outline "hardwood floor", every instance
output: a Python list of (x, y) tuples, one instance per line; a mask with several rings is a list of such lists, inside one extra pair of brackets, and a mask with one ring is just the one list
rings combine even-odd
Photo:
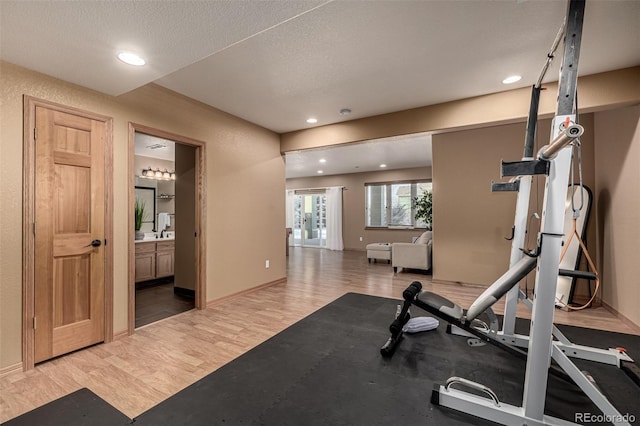
[[(432, 283), (430, 275), (400, 272), (394, 276), (390, 265), (382, 263), (368, 263), (364, 252), (333, 252), (327, 250), (292, 248), (288, 257), (287, 282), (246, 293), (204, 310), (192, 310), (143, 327), (132, 336), (119, 339), (111, 343), (98, 345), (40, 364), (33, 371), (9, 373), (0, 379), (0, 423), (83, 387), (87, 387), (131, 418), (136, 416), (242, 354), (347, 292), (354, 292), (400, 299), (402, 291), (413, 280), (421, 281), (425, 289), (434, 291), (466, 307), (483, 291), (482, 287)], [(638, 334), (638, 330), (624, 323), (601, 306), (577, 312), (556, 311), (556, 322), (560, 323), (627, 333)], [(528, 316), (526, 308), (519, 306), (518, 316)], [(503, 306), (500, 302), (495, 310), (500, 313)]]
[(174, 286), (173, 277), (148, 282), (136, 284), (135, 307), (135, 327), (137, 328), (178, 314), (195, 308), (195, 303), (194, 298), (174, 293)]

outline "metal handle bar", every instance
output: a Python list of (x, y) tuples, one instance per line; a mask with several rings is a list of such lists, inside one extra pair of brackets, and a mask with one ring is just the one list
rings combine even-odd
[(557, 34), (550, 51), (547, 55), (547, 60), (534, 87), (540, 88), (543, 80), (550, 65), (554, 57), (555, 52), (565, 32), (565, 28), (566, 24), (564, 21)]
[(584, 128), (578, 124), (572, 124), (560, 133), (550, 144), (543, 147), (538, 156), (538, 159), (547, 160), (553, 159), (560, 150), (579, 137), (584, 133)]
[(446, 381), (445, 390), (449, 390), (450, 387), (454, 384), (460, 384), (487, 394), (493, 401), (495, 405), (499, 407), (500, 403), (498, 398), (496, 394), (489, 388), (483, 385), (473, 381), (455, 376), (450, 378)]

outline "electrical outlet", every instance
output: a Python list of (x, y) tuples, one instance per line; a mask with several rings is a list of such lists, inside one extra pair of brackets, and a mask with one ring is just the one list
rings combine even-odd
[(361, 242), (363, 241), (363, 237), (361, 235), (359, 238), (360, 243)]
[(267, 259), (265, 262), (265, 267), (266, 269), (270, 268), (270, 261)]

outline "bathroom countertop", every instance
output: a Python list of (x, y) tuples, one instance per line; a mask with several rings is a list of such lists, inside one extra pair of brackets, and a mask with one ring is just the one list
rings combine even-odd
[(150, 238), (138, 240), (135, 240), (135, 243), (142, 243), (153, 242), (157, 242), (174, 241), (175, 239), (175, 237), (166, 237), (164, 238)]

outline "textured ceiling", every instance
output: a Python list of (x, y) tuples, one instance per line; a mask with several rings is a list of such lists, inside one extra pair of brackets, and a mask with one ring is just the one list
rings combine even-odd
[[(104, 1), (24, 1), (2, 0), (0, 4), (0, 52), (2, 59), (49, 75), (112, 95), (122, 94), (185, 67), (267, 30), (322, 3), (317, 1)], [(133, 68), (120, 62), (116, 57), (118, 50), (131, 50), (144, 56), (148, 65), (142, 68)]]
[[(521, 0), (334, 1), (266, 0), (225, 1), (204, 0), (184, 1), (67, 1), (28, 1), (0, 0), (0, 59), (114, 96), (153, 82), (214, 107), (280, 133), (532, 85), (537, 80), (548, 51), (565, 17), (566, 1)], [(584, 75), (640, 65), (640, 1), (614, 0), (587, 0), (579, 72)], [(148, 65), (138, 68), (128, 66), (115, 59), (121, 49), (133, 50), (145, 57)], [(502, 78), (515, 73), (523, 75), (522, 81), (510, 86), (501, 85)], [(559, 57), (547, 74), (545, 81), (557, 81)], [(304, 121), (311, 116), (318, 118), (317, 124), (310, 125)], [(339, 114), (342, 107), (353, 110), (349, 116)]]
[[(122, 1), (24, 1), (0, 0), (0, 57), (7, 61), (109, 94), (119, 95), (151, 81), (280, 133), (308, 127), (304, 119), (315, 115), (321, 125), (527, 86), (535, 83), (547, 53), (564, 18), (566, 1), (517, 0), (343, 1)], [(579, 74), (586, 75), (640, 64), (640, 1), (610, 0), (587, 0)], [(115, 56), (119, 49), (136, 50), (148, 60), (145, 67), (133, 68), (120, 63)], [(514, 86), (502, 86), (501, 79), (516, 72), (524, 78)], [(546, 80), (557, 80), (557, 61)], [(352, 115), (339, 115), (340, 108), (351, 108)]]
[(175, 161), (175, 142), (154, 136), (149, 135), (137, 132), (135, 134), (134, 155), (160, 159), (170, 161)]
[[(310, 176), (368, 172), (373, 171), (410, 168), (432, 166), (431, 135), (424, 133), (386, 138), (339, 146), (286, 153), (286, 178), (294, 178)], [(382, 163), (385, 167), (381, 168)]]

